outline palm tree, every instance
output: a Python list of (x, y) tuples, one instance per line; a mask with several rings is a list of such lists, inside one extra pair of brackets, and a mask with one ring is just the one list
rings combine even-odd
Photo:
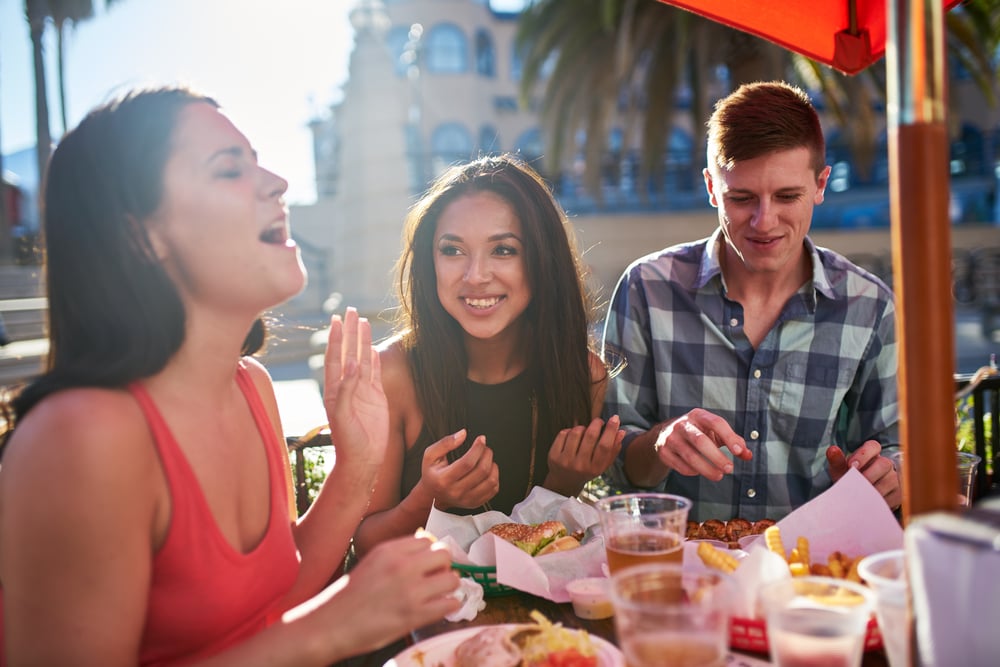
[(26, 18), (29, 24), (30, 34), (32, 45), (35, 88), (36, 134), (36, 152), (37, 172), (40, 181), (47, 165), (51, 149), (51, 132), (50, 128), (43, 44), (43, 39), (48, 11), (48, 2), (44, 0), (25, 0)]
[[(4, 176), (4, 164), (2, 150), (0, 150), (0, 263), (11, 256), (12, 244), (12, 226), (14, 222), (8, 219), (7, 206), (8, 185)], [(0, 136), (0, 146), (2, 146), (2, 136)]]
[[(36, 108), (37, 143), (37, 160), (39, 179), (44, 173), (51, 149), (52, 139), (49, 117), (49, 109), (43, 45), (43, 38), (48, 19), (51, 19), (58, 31), (57, 47), (58, 51), (58, 75), (63, 131), (66, 131), (66, 115), (63, 38), (64, 29), (67, 25), (91, 18), (94, 14), (94, 3), (90, 0), (25, 0), (25, 14), (29, 24), (33, 53)], [(117, 0), (105, 0), (105, 8), (110, 6)]]
[[(49, 0), (50, 15), (53, 21), (57, 37), (57, 71), (60, 112), (63, 134), (68, 130), (65, 87), (65, 54), (64, 41), (66, 29), (70, 26), (93, 17), (94, 13), (94, 3), (90, 0)], [(106, 6), (111, 4), (114, 0), (106, 0)]]
[[(518, 45), (523, 59), (522, 100), (526, 101), (541, 89), (541, 122), (548, 142), (546, 171), (558, 172), (567, 156), (577, 151), (573, 139), (581, 129), (585, 132), (584, 187), (600, 198), (600, 159), (608, 154), (610, 123), (621, 122), (624, 134), (623, 145), (638, 132), (640, 183), (658, 179), (675, 109), (678, 84), (686, 81), (690, 96), (691, 127), (702, 127), (709, 114), (708, 89), (716, 82), (715, 67), (724, 65), (730, 88), (752, 80), (784, 78), (822, 91), (825, 104), (844, 135), (862, 172), (875, 161), (877, 122), (870, 103), (885, 94), (884, 75), (869, 67), (864, 76), (849, 77), (753, 36), (653, 0), (534, 0), (522, 13), (518, 29)], [(996, 86), (996, 64), (991, 58), (997, 47), (1000, 0), (972, 0), (948, 14), (949, 50), (986, 90)], [(702, 146), (695, 142), (692, 165), (700, 163)]]

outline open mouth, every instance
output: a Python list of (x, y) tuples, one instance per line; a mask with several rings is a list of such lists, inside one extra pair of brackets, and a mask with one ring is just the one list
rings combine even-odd
[(283, 245), (289, 240), (289, 234), (286, 225), (282, 224), (274, 224), (263, 231), (259, 236), (259, 240), (268, 244)]
[(496, 305), (506, 297), (490, 297), (488, 298), (465, 298), (464, 301), (470, 307), (476, 309), (487, 309)]

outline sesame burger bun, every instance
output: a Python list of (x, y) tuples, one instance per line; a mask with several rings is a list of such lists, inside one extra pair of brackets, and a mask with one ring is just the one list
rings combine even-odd
[(493, 526), (487, 531), (513, 544), (532, 556), (537, 555), (540, 550), (553, 541), (566, 535), (566, 527), (561, 521), (548, 521), (536, 524), (502, 523)]
[(552, 553), (571, 550), (579, 547), (581, 543), (578, 539), (570, 535), (566, 535), (553, 541), (538, 551), (535, 555), (540, 556)]

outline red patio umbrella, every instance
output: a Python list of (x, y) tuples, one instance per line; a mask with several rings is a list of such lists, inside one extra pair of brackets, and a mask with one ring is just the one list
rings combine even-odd
[(956, 463), (954, 432), (954, 308), (951, 296), (951, 242), (948, 210), (949, 196), (948, 149), (946, 119), (943, 15), (959, 0), (660, 0), (772, 41), (849, 73), (858, 72), (886, 55), (891, 224), (899, 354), (900, 435), (907, 462), (904, 472), (904, 521), (912, 515), (955, 507), (957, 498)]
[[(879, 60), (885, 53), (887, 38), (887, 15), (886, 0), (659, 0), (667, 4), (677, 6), (776, 43), (792, 51), (802, 54), (848, 74), (856, 74)], [(939, 0), (946, 10), (958, 4), (961, 0)]]

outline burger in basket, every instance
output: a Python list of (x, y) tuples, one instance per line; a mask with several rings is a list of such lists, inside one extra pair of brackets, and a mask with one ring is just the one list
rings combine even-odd
[(546, 521), (535, 524), (526, 524), (510, 522), (496, 524), (487, 531), (511, 543), (532, 556), (541, 556), (556, 552), (574, 549), (580, 546), (582, 536), (568, 534), (565, 524), (559, 521)]

